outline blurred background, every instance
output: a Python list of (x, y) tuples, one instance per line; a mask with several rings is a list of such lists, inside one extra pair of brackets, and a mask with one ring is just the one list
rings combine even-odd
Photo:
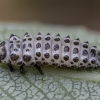
[(86, 27), (90, 29), (100, 31), (100, 0), (0, 0), (0, 22), (32, 22), (39, 22), (47, 24), (61, 25), (72, 26), (77, 26), (81, 25)]

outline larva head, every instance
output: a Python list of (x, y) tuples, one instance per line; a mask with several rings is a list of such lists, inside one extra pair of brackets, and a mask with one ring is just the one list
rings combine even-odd
[(6, 51), (5, 44), (6, 44), (4, 40), (3, 42), (0, 43), (0, 61), (5, 59), (6, 55)]

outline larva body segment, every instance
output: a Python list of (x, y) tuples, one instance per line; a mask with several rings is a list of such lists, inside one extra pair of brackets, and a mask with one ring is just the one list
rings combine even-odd
[(40, 67), (41, 63), (42, 64), (46, 66), (51, 65), (55, 67), (62, 66), (60, 67), (66, 68), (64, 67), (79, 68), (91, 68), (100, 67), (100, 51), (97, 51), (97, 47), (95, 46), (89, 46), (89, 44), (90, 43), (86, 42), (81, 43), (79, 39), (71, 40), (69, 36), (65, 37), (66, 38), (61, 38), (59, 34), (53, 37), (52, 37), (49, 32), (48, 34), (44, 36), (43, 37), (41, 33), (38, 33), (38, 34), (35, 38), (27, 33), (26, 32), (23, 38), (23, 39), (15, 35), (11, 34), (9, 41), (5, 41), (1, 43), (0, 44), (0, 60), (2, 63), (6, 63), (9, 67), (12, 72), (13, 70), (12, 64), (13, 65), (21, 66), (20, 67), (20, 72), (23, 73), (23, 66), (31, 66), (29, 65), (35, 66), (38, 71), (42, 74), (44, 73)]

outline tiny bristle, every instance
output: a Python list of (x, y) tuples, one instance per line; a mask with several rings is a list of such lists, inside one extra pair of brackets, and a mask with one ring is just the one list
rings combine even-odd
[(27, 31), (24, 35), (24, 36), (27, 35), (28, 35), (28, 33)]
[(50, 35), (50, 33), (47, 33), (47, 35)]
[(89, 44), (89, 42), (87, 41), (85, 42), (83, 42)]
[(14, 36), (12, 33), (10, 36), (10, 38)]
[(55, 36), (60, 36), (60, 34), (58, 34)]
[(38, 34), (39, 35), (41, 35), (40, 31)]
[(80, 41), (80, 39), (79, 38), (75, 39)]
[(97, 46), (94, 46), (92, 47), (97, 48)]
[(69, 34), (67, 37), (66, 35), (66, 38), (70, 38)]

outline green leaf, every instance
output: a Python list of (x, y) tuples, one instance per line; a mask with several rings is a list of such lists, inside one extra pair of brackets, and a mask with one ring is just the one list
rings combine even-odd
[[(71, 69), (55, 68), (51, 66), (46, 67), (42, 66), (41, 66), (45, 74), (44, 75), (40, 75), (40, 73), (33, 67), (23, 67), (25, 68), (25, 72), (22, 76), (19, 72), (19, 67), (15, 66), (14, 65), (15, 71), (16, 72), (10, 72), (8, 66), (1, 64), (0, 67), (0, 100), (100, 100), (100, 73), (99, 69), (89, 70), (75, 70)], [(70, 35), (71, 38), (74, 39), (79, 37), (82, 42), (88, 40), (90, 43), (90, 45), (97, 45), (99, 50), (100, 48), (99, 44), (100, 42), (100, 38), (99, 40), (100, 34), (99, 36), (98, 32), (91, 31), (83, 27), (66, 27), (62, 26), (44, 25), (39, 23), (31, 24), (19, 24), (5, 23), (7, 24), (0, 23), (0, 41), (6, 40), (9, 39), (10, 34), (12, 33), (22, 37), (26, 31), (27, 32), (28, 32), (34, 36), (36, 36), (37, 33), (40, 32), (44, 35), (49, 32), (53, 36), (58, 33), (61, 34), (62, 37), (69, 35)]]

